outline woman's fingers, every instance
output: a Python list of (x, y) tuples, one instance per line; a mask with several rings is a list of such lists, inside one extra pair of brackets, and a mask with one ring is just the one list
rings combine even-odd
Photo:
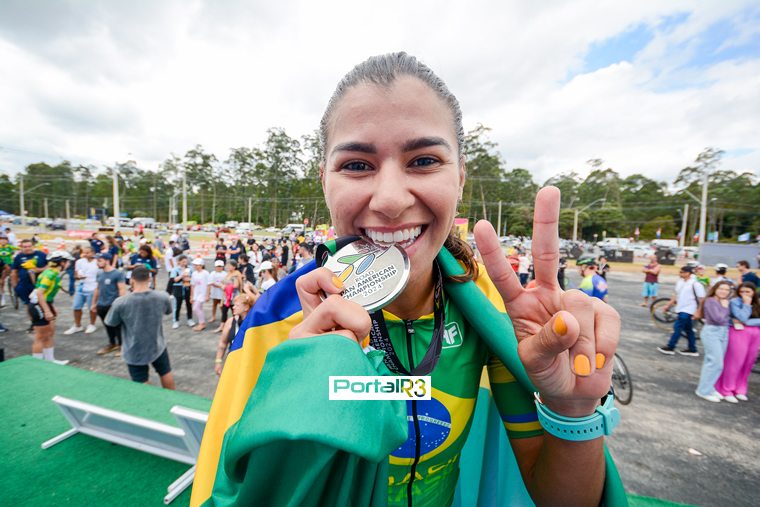
[(497, 235), (491, 223), (485, 220), (481, 220), (475, 225), (474, 232), (475, 238), (478, 250), (482, 258), (489, 276), (499, 292), (506, 306), (521, 293), (523, 289), (516, 274), (509, 264), (503, 252)]
[(527, 371), (536, 374), (541, 374), (554, 367), (557, 357), (576, 343), (580, 332), (580, 325), (574, 316), (566, 311), (560, 311), (542, 327), (538, 333), (525, 339), (519, 343), (520, 357), (524, 364)]
[(579, 332), (577, 340), (570, 349), (570, 366), (576, 376), (586, 377), (594, 373), (596, 366), (596, 342), (595, 319), (594, 299), (577, 290), (572, 290), (562, 294), (561, 303), (562, 309), (571, 313), (579, 325)]
[(333, 272), (326, 268), (318, 268), (300, 277), (296, 281), (296, 289), (303, 311), (304, 319), (306, 319), (314, 309), (322, 303), (322, 296), (326, 297), (335, 294), (340, 294), (343, 289), (343, 283), (335, 276)]
[(594, 311), (595, 347), (596, 353), (594, 362), (597, 369), (601, 369), (610, 366), (619, 341), (621, 325), (621, 320), (617, 311), (611, 306), (597, 298), (591, 298)]
[(288, 338), (302, 338), (315, 336), (328, 333), (339, 334), (359, 343), (370, 333), (371, 321), (368, 312), (358, 304), (347, 300), (337, 295), (331, 295), (314, 309), (303, 321), (291, 330)]
[(557, 275), (559, 264), (559, 244), (558, 227), (560, 204), (560, 192), (558, 188), (551, 186), (540, 189), (536, 196), (534, 212), (533, 233), (531, 245), (534, 269), (537, 285), (557, 289), (559, 285)]

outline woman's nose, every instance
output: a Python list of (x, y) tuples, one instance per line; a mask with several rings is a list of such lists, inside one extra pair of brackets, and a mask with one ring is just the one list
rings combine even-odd
[(372, 196), (369, 203), (369, 209), (374, 212), (381, 214), (391, 219), (395, 219), (402, 215), (404, 211), (411, 207), (415, 201), (415, 197), (410, 186), (411, 182), (403, 168), (394, 163), (387, 163), (382, 166), (373, 180)]

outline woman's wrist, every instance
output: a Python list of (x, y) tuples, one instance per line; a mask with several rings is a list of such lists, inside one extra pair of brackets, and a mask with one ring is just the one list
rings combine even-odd
[(549, 398), (542, 396), (543, 404), (553, 412), (562, 416), (575, 418), (586, 417), (593, 414), (600, 402), (600, 399), (587, 400), (589, 399), (579, 400), (571, 400), (559, 398)]

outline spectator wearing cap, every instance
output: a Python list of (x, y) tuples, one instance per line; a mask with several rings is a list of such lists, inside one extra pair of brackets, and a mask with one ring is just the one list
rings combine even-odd
[[(705, 295), (705, 287), (699, 283), (694, 275), (692, 266), (683, 266), (679, 272), (679, 280), (676, 284), (675, 291), (670, 300), (663, 309), (667, 311), (675, 305), (675, 310), (678, 316), (674, 324), (674, 331), (668, 343), (664, 346), (658, 347), (658, 351), (667, 355), (673, 355), (677, 352), (682, 355), (698, 357), (699, 353), (696, 344), (696, 338), (693, 328), (692, 319)], [(676, 345), (685, 332), (688, 342), (688, 348), (676, 350)]]
[(608, 288), (606, 280), (598, 274), (598, 264), (594, 258), (581, 258), (576, 262), (579, 272), (583, 278), (578, 287), (581, 291), (592, 297), (595, 297), (606, 302), (608, 293)]
[(244, 282), (247, 282), (255, 286), (256, 281), (255, 278), (254, 267), (250, 264), (248, 254), (241, 254), (239, 258), (238, 269), (243, 277)]
[(214, 270), (209, 275), (208, 281), (210, 289), (210, 297), (212, 304), (212, 309), (211, 316), (208, 322), (210, 323), (216, 321), (217, 308), (224, 302), (224, 281), (227, 275), (224, 270), (225, 263), (221, 260), (214, 260)]
[(711, 279), (710, 285), (711, 287), (722, 281), (728, 282), (733, 290), (735, 284), (734, 280), (730, 279), (726, 275), (728, 267), (725, 263), (719, 263), (714, 266), (716, 276)]
[[(81, 256), (74, 264), (76, 284), (74, 295), (73, 304), (74, 324), (62, 334), (69, 335), (83, 331), (87, 334), (93, 333), (96, 329), (95, 322), (96, 324), (97, 315), (93, 300), (94, 292), (97, 286), (97, 276), (99, 269), (98, 264), (94, 257), (95, 253), (92, 247), (87, 246), (82, 248)], [(82, 311), (86, 305), (89, 312), (90, 322), (86, 329), (82, 327)]]
[(92, 302), (97, 314), (103, 322), (108, 337), (109, 343), (97, 351), (98, 356), (114, 352), (119, 357), (122, 343), (120, 326), (111, 326), (106, 323), (106, 317), (116, 299), (126, 294), (126, 280), (122, 272), (114, 268), (112, 253), (102, 253), (97, 256), (97, 265), (101, 270), (97, 275), (97, 285), (95, 289)]
[(169, 389), (176, 389), (171, 369), (170, 361), (162, 327), (163, 315), (171, 314), (172, 306), (169, 296), (163, 291), (158, 292), (151, 289), (150, 284), (151, 272), (143, 265), (137, 265), (132, 272), (132, 292), (116, 299), (105, 319), (107, 326), (121, 326), (122, 345), (121, 353), (133, 382), (149, 383), (149, 365), (153, 366), (159, 376), (162, 387)]
[(261, 283), (260, 290), (263, 292), (267, 290), (273, 286), (277, 281), (277, 271), (274, 267), (271, 261), (266, 261), (262, 262), (257, 270), (257, 274), (259, 275), (260, 285)]
[(192, 328), (197, 332), (204, 330), (206, 327), (206, 323), (203, 306), (208, 298), (209, 286), (209, 273), (205, 269), (204, 261), (200, 258), (196, 258), (192, 262), (194, 270), (191, 277), (191, 291), (190, 296), (192, 303), (193, 315), (194, 319), (198, 324)]
[(750, 265), (748, 261), (744, 260), (741, 260), (737, 262), (736, 266), (740, 273), (741, 277), (740, 283), (751, 283), (755, 285), (755, 287), (760, 287), (760, 277), (756, 274), (750, 270)]
[(695, 277), (697, 281), (701, 283), (704, 287), (708, 287), (710, 284), (710, 280), (709, 276), (706, 276), (705, 271), (705, 266), (699, 264), (694, 267), (695, 273)]

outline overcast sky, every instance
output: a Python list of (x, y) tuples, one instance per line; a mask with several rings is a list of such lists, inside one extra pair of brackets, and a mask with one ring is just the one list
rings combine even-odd
[(224, 160), (232, 147), (259, 145), (269, 127), (282, 127), (295, 137), (314, 130), (337, 81), (355, 64), (374, 54), (404, 50), (423, 60), (445, 80), (462, 104), (466, 129), (481, 123), (489, 127), (509, 168), (529, 168), (538, 182), (573, 169), (586, 174), (588, 158), (600, 158), (624, 176), (638, 172), (660, 180), (671, 179), (707, 145), (726, 150), (722, 168), (760, 173), (760, 7), (756, 0), (642, 1), (384, 1), (124, 1), (2, 0), (0, 7), (0, 171), (12, 173), (35, 161), (107, 164), (134, 158), (141, 167), (153, 169), (172, 152), (181, 154), (198, 142)]

